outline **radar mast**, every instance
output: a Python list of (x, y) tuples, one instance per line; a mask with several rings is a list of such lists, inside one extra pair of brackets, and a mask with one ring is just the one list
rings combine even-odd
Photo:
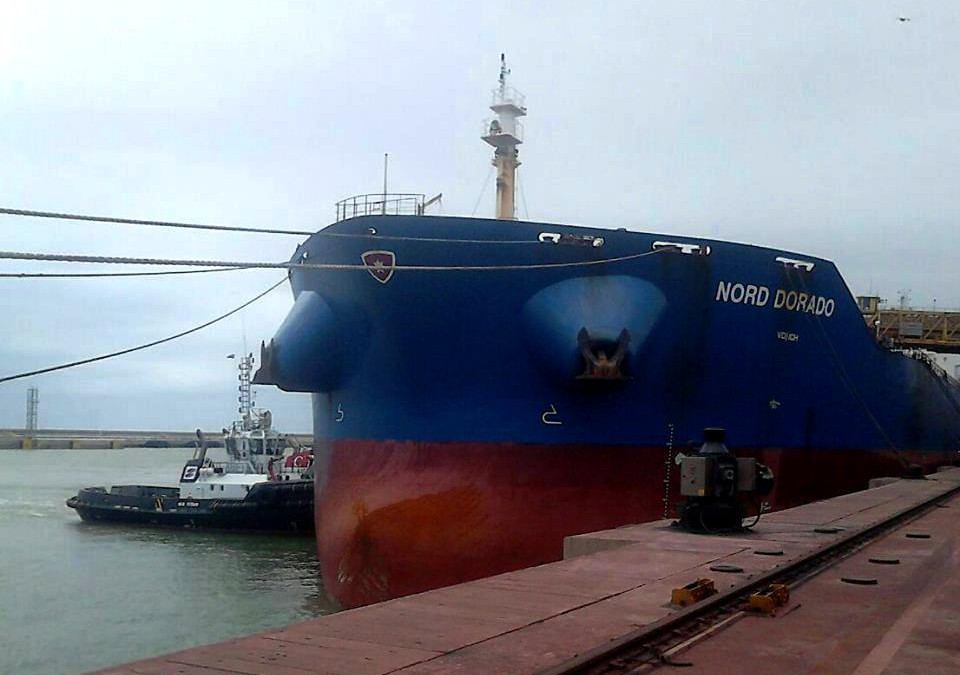
[(493, 100), (490, 108), (497, 116), (484, 122), (484, 131), (482, 139), (494, 148), (493, 164), (497, 170), (496, 218), (514, 220), (515, 216), (516, 170), (520, 165), (517, 146), (522, 143), (522, 125), (519, 119), (527, 114), (524, 96), (506, 82), (511, 70), (506, 66), (505, 55), (501, 53), (501, 64), (498, 87), (493, 91)]

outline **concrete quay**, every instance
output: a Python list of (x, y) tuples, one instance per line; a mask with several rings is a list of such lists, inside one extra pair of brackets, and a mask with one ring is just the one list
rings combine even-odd
[[(196, 431), (175, 432), (171, 431), (114, 430), (40, 429), (36, 430), (14, 429), (0, 429), (0, 450), (9, 449), (93, 449), (135, 447), (147, 446), (152, 447), (190, 447), (196, 440)], [(308, 434), (286, 434), (305, 447), (312, 446), (312, 436)], [(208, 439), (222, 441), (222, 431), (204, 431)]]
[[(875, 488), (766, 515), (753, 531), (720, 537), (683, 533), (661, 521), (571, 537), (566, 541), (564, 560), (303, 622), (257, 634), (97, 671), (101, 675), (297, 675), (327, 673), (360, 675), (460, 673), (548, 673), (599, 672), (585, 669), (585, 658), (696, 610), (697, 604), (683, 609), (670, 603), (672, 590), (700, 579), (712, 579), (720, 596), (753, 586), (766, 574), (796, 565), (860, 533), (870, 533), (899, 517), (894, 526), (821, 568), (794, 588), (790, 604), (774, 617), (748, 615), (692, 640), (681, 657), (697, 673), (931, 673), (960, 673), (960, 469), (947, 469), (924, 480), (900, 480)], [(663, 662), (630, 665), (612, 661), (601, 672), (646, 672)], [(872, 564), (871, 559), (897, 559), (897, 564)]]

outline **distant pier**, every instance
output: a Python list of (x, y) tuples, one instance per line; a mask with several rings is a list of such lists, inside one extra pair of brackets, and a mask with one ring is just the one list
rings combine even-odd
[[(0, 450), (17, 449), (102, 449), (132, 447), (152, 447), (156, 448), (179, 447), (192, 447), (197, 439), (195, 431), (174, 432), (170, 431), (112, 430), (48, 429), (28, 430), (24, 429), (0, 429)], [(287, 434), (293, 443), (308, 447), (312, 446), (312, 436), (308, 434)], [(203, 431), (207, 439), (221, 441), (222, 431)]]

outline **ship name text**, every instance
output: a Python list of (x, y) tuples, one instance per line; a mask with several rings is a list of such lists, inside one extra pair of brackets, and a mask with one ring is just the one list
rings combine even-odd
[(719, 281), (715, 298), (716, 302), (725, 302), (763, 307), (771, 306), (775, 309), (807, 313), (815, 315), (828, 317), (832, 316), (836, 307), (835, 299), (795, 290), (776, 289), (772, 290), (766, 286), (737, 282)]

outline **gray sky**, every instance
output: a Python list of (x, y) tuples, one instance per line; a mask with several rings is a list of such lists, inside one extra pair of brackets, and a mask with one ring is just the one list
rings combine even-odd
[[(956, 263), (960, 129), (960, 5), (956, 1), (766, 2), (348, 2), (54, 2), (3, 0), (0, 4), (0, 202), (2, 206), (261, 227), (319, 228), (329, 223), (336, 199), (380, 188), (382, 153), (390, 152), (391, 190), (444, 194), (443, 213), (471, 215), (490, 168), (490, 150), (478, 137), (503, 50), (513, 69), (512, 83), (527, 95), (526, 143), (521, 147), (521, 218), (700, 235), (788, 248), (834, 259), (854, 293), (873, 291), (893, 300), (905, 289), (917, 305), (960, 306), (960, 272)], [(26, 386), (40, 386), (42, 427), (219, 428), (234, 414), (234, 364), (223, 357), (272, 336), (291, 303), (286, 287), (235, 319), (173, 344), (114, 361), (0, 386), (0, 426), (22, 426)], [(0, 374), (9, 374), (129, 346), (190, 327), (239, 304), (283, 276), (274, 271), (242, 271), (193, 277), (69, 280), (0, 280)], [(297, 237), (201, 233), (0, 217), (0, 249), (168, 257), (282, 260), (296, 247)], [(261, 388), (258, 398), (287, 430), (310, 429), (308, 397)], [(0, 271), (93, 271), (93, 267), (0, 261)], [(475, 215), (492, 215), (492, 185)]]

